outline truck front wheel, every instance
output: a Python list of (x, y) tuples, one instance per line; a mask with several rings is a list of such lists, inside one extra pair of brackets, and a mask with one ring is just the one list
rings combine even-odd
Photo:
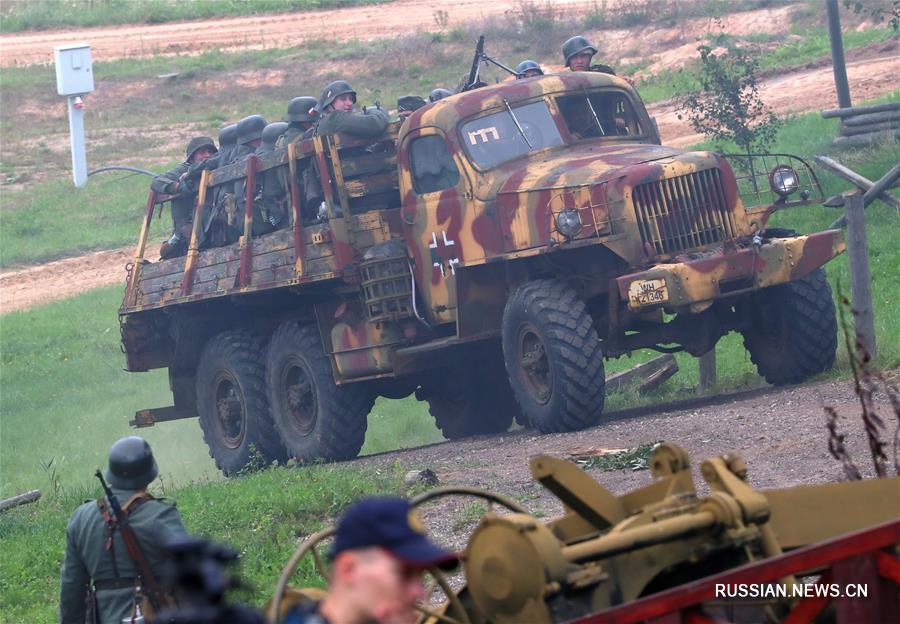
[(318, 329), (314, 326), (290, 322), (278, 327), (271, 340), (267, 358), (266, 380), (274, 421), (284, 444), (290, 454), (300, 460), (345, 460), (357, 456), (364, 442), (368, 415), (374, 403), (374, 395), (358, 383), (338, 387), (333, 380), (331, 363), (323, 351)]
[(286, 459), (285, 451), (271, 420), (264, 384), (264, 337), (242, 330), (231, 330), (215, 336), (204, 347), (198, 364), (196, 385), (198, 416), (204, 439), (218, 468), (226, 475), (233, 475), (256, 461), (254, 448), (265, 462)]
[(799, 383), (832, 367), (835, 360), (837, 341), (837, 327), (834, 300), (823, 269), (819, 268), (804, 277), (792, 282), (767, 288), (755, 295), (748, 301), (751, 324), (743, 333), (745, 345), (760, 375), (770, 383), (776, 385)]
[(505, 366), (513, 392), (525, 418), (542, 433), (573, 431), (597, 424), (602, 416), (604, 404), (605, 381), (603, 361), (599, 337), (584, 304), (575, 291), (563, 283), (552, 280), (537, 280), (520, 286), (507, 301), (502, 322), (502, 337)]

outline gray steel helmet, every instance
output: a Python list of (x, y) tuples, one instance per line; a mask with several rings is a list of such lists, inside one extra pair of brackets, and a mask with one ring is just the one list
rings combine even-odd
[(260, 146), (260, 150), (270, 151), (275, 148), (275, 144), (278, 139), (287, 129), (289, 124), (286, 122), (274, 122), (265, 126), (265, 127), (262, 133), (262, 141)]
[(218, 136), (220, 148), (233, 147), (237, 146), (237, 124), (231, 124), (223, 127), (220, 131)]
[(518, 64), (515, 70), (517, 74), (521, 77), (525, 72), (532, 70), (537, 70), (540, 75), (545, 75), (541, 68), (539, 64), (535, 61), (531, 60), (524, 60)]
[(186, 160), (190, 160), (193, 155), (199, 150), (203, 148), (211, 148), (214, 153), (218, 151), (214, 142), (210, 137), (201, 136), (192, 138), (188, 144), (186, 151)]
[(429, 96), (429, 102), (434, 102), (449, 96), (452, 95), (452, 91), (442, 88), (436, 88), (432, 90)]
[(268, 123), (261, 115), (251, 115), (240, 120), (237, 125), (237, 139), (239, 145), (245, 145), (257, 139), (261, 139), (263, 130)]
[(287, 113), (284, 118), (284, 122), (307, 122), (311, 123), (315, 121), (317, 114), (310, 114), (310, 110), (316, 108), (317, 104), (317, 98), (310, 96), (294, 97), (289, 103), (287, 109)]
[(566, 66), (568, 66), (571, 57), (577, 54), (590, 51), (589, 52), (593, 55), (597, 53), (597, 49), (591, 45), (589, 41), (584, 36), (574, 36), (566, 41), (562, 47), (562, 52), (565, 59)]
[(327, 106), (331, 105), (338, 96), (348, 93), (352, 94), (354, 103), (356, 102), (357, 95), (349, 83), (343, 80), (339, 80), (331, 83), (325, 87), (318, 101), (317, 110), (321, 114)]
[(149, 445), (143, 438), (135, 436), (128, 436), (120, 439), (112, 445), (109, 455), (108, 466), (105, 476), (110, 485), (119, 489), (132, 490), (142, 489), (156, 478), (158, 474), (158, 468)]

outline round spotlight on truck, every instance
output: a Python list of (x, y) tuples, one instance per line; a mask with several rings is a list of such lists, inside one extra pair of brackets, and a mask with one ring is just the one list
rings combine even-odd
[(799, 184), (799, 178), (795, 170), (787, 165), (778, 165), (769, 173), (769, 179), (771, 190), (782, 198), (785, 198), (798, 190)]
[(556, 221), (557, 228), (567, 239), (571, 239), (580, 232), (583, 226), (578, 209), (566, 208), (556, 215)]

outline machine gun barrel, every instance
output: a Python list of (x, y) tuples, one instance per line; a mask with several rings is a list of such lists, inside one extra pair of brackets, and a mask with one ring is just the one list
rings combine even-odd
[(718, 523), (718, 517), (711, 511), (703, 510), (666, 519), (651, 524), (600, 537), (561, 548), (563, 556), (570, 561), (577, 562), (594, 559), (603, 559), (625, 552), (672, 541), (709, 529)]

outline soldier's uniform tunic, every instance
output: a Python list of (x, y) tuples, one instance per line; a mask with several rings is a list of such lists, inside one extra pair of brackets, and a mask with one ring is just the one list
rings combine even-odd
[[(92, 500), (78, 507), (71, 517), (66, 530), (67, 546), (62, 570), (60, 594), (60, 623), (65, 624), (84, 624), (86, 615), (86, 594), (91, 583), (96, 584), (98, 621), (103, 624), (120, 624), (122, 619), (132, 614), (134, 594), (133, 581), (140, 573), (129, 556), (119, 530), (115, 531), (111, 550), (106, 549), (108, 529), (96, 501)], [(173, 504), (152, 498), (130, 506), (129, 523), (151, 568), (158, 576), (164, 562), (161, 545), (170, 538), (187, 533), (179, 513)], [(122, 506), (139, 491), (114, 488), (113, 491)]]
[(345, 133), (364, 138), (376, 138), (384, 133), (389, 122), (389, 117), (387, 112), (379, 108), (367, 108), (365, 112), (350, 112), (334, 110), (325, 114), (315, 127), (315, 135), (326, 135), (336, 133)]
[(151, 183), (152, 190), (162, 194), (177, 195), (171, 202), (172, 215), (174, 227), (176, 233), (184, 225), (192, 222), (196, 192), (184, 187), (176, 193), (176, 185), (180, 178), (191, 169), (191, 163), (186, 161), (167, 172), (156, 176)]

